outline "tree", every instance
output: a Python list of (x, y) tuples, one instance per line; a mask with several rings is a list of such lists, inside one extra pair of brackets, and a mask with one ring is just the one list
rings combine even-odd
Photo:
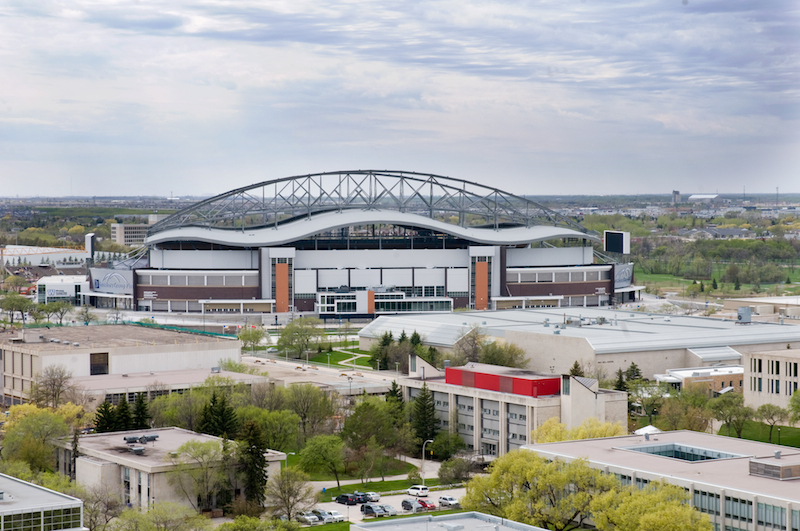
[(387, 403), (393, 399), (399, 402), (403, 402), (403, 396), (402, 389), (398, 385), (396, 380), (393, 380), (390, 389), (387, 393), (385, 397)]
[(689, 494), (678, 486), (657, 482), (652, 482), (645, 487), (629, 486), (622, 489), (605, 492), (592, 501), (593, 519), (598, 531), (640, 531), (652, 529), (675, 531), (711, 531), (713, 527), (707, 515), (699, 512), (689, 504)]
[(708, 406), (715, 418), (727, 425), (727, 432), (730, 437), (731, 426), (736, 432), (740, 439), (745, 422), (753, 417), (754, 411), (750, 408), (744, 405), (743, 397), (740, 393), (729, 392), (713, 399), (708, 402)]
[(633, 361), (630, 366), (625, 370), (625, 378), (627, 383), (634, 380), (638, 380), (642, 378), (641, 372), (637, 365)]
[(137, 509), (127, 509), (118, 517), (113, 526), (115, 531), (208, 531), (211, 527), (211, 521), (207, 518), (194, 512), (189, 508), (180, 504), (168, 502), (160, 502), (152, 505), (147, 512), (141, 512)]
[(410, 337), (409, 342), (414, 346), (422, 345), (422, 339), (419, 333), (415, 330), (414, 331)]
[(95, 430), (100, 433), (115, 431), (115, 427), (114, 410), (112, 405), (107, 401), (103, 401), (98, 407), (95, 413)]
[(253, 421), (249, 421), (243, 425), (238, 448), (238, 454), (239, 464), (243, 472), (245, 492), (248, 500), (263, 508), (266, 486), (268, 479), (267, 468), (268, 464), (265, 455), (268, 449), (263, 432), (259, 424)]
[(283, 515), (291, 522), (299, 512), (311, 509), (317, 501), (313, 486), (309, 482), (308, 475), (293, 467), (285, 467), (280, 473), (271, 477), (267, 484), (265, 495), (266, 506), (273, 508), (275, 516)]
[(233, 521), (223, 523), (216, 527), (216, 531), (299, 531), (301, 528), (299, 523), (295, 522), (278, 520), (276, 519), (266, 521), (256, 517), (241, 515), (235, 517)]
[(329, 472), (334, 475), (337, 483), (337, 487), (340, 487), (339, 473), (344, 469), (344, 445), (342, 439), (335, 435), (319, 435), (308, 440), (307, 444), (300, 453), (300, 458), (299, 465), (302, 470), (308, 472), (324, 471)]
[(87, 325), (93, 321), (97, 321), (97, 316), (91, 311), (91, 307), (87, 305), (83, 305), (78, 312), (76, 316), (79, 322), (82, 322)]
[(20, 292), (22, 287), (27, 287), (29, 284), (26, 279), (22, 276), (18, 275), (10, 275), (5, 281), (6, 285), (13, 290), (18, 293)]
[(439, 460), (444, 461), (450, 459), (460, 451), (466, 449), (466, 444), (462, 438), (456, 433), (451, 433), (443, 431), (436, 434), (432, 442), (425, 448), (430, 450), (431, 454)]
[(299, 416), (289, 410), (271, 411), (252, 405), (248, 405), (237, 409), (237, 416), (242, 425), (252, 421), (259, 425), (265, 438), (266, 447), (284, 452), (296, 448), (301, 422)]
[(716, 290), (718, 289), (718, 285), (716, 279), (717, 278), (712, 278), (712, 290)]
[(592, 514), (591, 507), (593, 498), (615, 489), (619, 483), (615, 477), (590, 468), (582, 458), (571, 462), (557, 460), (549, 461), (531, 452), (517, 451), (506, 454), (494, 461), (487, 476), (477, 476), (468, 483), (462, 505), (465, 509), (478, 511), (549, 529), (564, 531), (580, 528)]
[(758, 407), (755, 413), (755, 418), (757, 418), (769, 425), (769, 437), (768, 442), (771, 442), (773, 430), (776, 424), (784, 422), (789, 419), (790, 413), (788, 410), (774, 404), (767, 403)]
[(413, 402), (412, 424), (415, 434), (421, 441), (432, 440), (435, 436), (437, 431), (436, 426), (435, 405), (432, 393), (425, 382)]
[(122, 500), (120, 489), (100, 484), (87, 488), (78, 488), (73, 494), (82, 499), (84, 504), (84, 525), (91, 531), (104, 531), (112, 520), (120, 515), (124, 507)]
[(72, 372), (62, 365), (46, 366), (41, 372), (36, 375), (32, 383), (30, 393), (30, 398), (31, 402), (44, 407), (56, 408), (62, 403), (62, 399), (73, 386), (70, 382), (72, 378)]
[(123, 431), (133, 429), (133, 416), (129, 404), (124, 396), (123, 396), (119, 404), (114, 409), (114, 431)]
[(46, 409), (40, 409), (31, 412), (7, 426), (3, 442), (2, 454), (3, 460), (20, 460), (28, 464), (33, 471), (53, 471), (55, 464), (55, 449), (50, 441), (68, 434), (68, 426), (64, 419), (56, 413)]
[(150, 422), (151, 417), (149, 413), (148, 405), (144, 393), (140, 392), (136, 396), (133, 413), (133, 429), (146, 429), (150, 428)]
[(578, 426), (572, 429), (568, 430), (565, 425), (559, 422), (559, 417), (551, 417), (538, 428), (534, 429), (531, 433), (531, 440), (535, 443), (543, 443), (618, 436), (627, 434), (627, 429), (620, 424), (608, 422), (603, 423), (595, 417), (590, 417), (585, 420)]
[(304, 440), (317, 433), (319, 426), (326, 420), (334, 414), (334, 405), (330, 397), (320, 389), (314, 385), (309, 383), (302, 384), (293, 384), (288, 389), (286, 398), (288, 408), (298, 415), (301, 420), (301, 424)]
[(261, 342), (264, 338), (268, 336), (263, 327), (259, 326), (250, 326), (242, 329), (238, 336), (239, 340), (243, 342), (245, 349), (254, 350)]
[(580, 363), (576, 360), (575, 361), (569, 372), (570, 376), (578, 376), (583, 377), (585, 376), (584, 371)]
[(789, 409), (791, 417), (790, 418), (791, 422), (795, 423), (800, 421), (800, 390), (796, 390), (792, 395), (789, 402)]
[(455, 344), (453, 350), (453, 361), (455, 365), (462, 365), (469, 362), (477, 362), (479, 359), (481, 348), (486, 340), (486, 331), (477, 325), (473, 325), (469, 330), (462, 330), (462, 336)]
[(10, 324), (13, 327), (15, 314), (18, 313), (21, 315), (31, 307), (32, 303), (26, 298), (16, 293), (9, 293), (0, 300), (0, 308), (9, 314)]
[(223, 483), (224, 477), (220, 465), (223, 455), (222, 444), (216, 441), (201, 442), (196, 440), (191, 440), (180, 446), (176, 452), (170, 454), (169, 459), (176, 468), (168, 474), (168, 479), (171, 484), (176, 486), (186, 497), (195, 510), (214, 508), (214, 497)]
[(52, 311), (52, 315), (57, 316), (59, 324), (63, 324), (63, 318), (74, 308), (71, 304), (65, 301), (56, 301), (52, 303), (48, 303), (48, 309)]
[(621, 368), (616, 372), (616, 378), (615, 382), (614, 389), (620, 391), (627, 391), (627, 387), (625, 379), (625, 374)]
[(319, 343), (322, 333), (321, 329), (322, 321), (316, 318), (308, 317), (301, 317), (291, 322), (285, 326), (278, 341), (278, 348), (287, 352), (297, 358), (301, 358), (305, 352), (309, 350), (311, 344), (315, 343)]
[(452, 458), (443, 462), (440, 467), (438, 473), (438, 477), (442, 485), (466, 482), (471, 476), (473, 465), (470, 461), (460, 458)]
[(194, 431), (199, 431), (199, 427), (204, 408), (209, 398), (203, 392), (194, 392), (180, 394), (174, 393), (156, 398), (148, 404), (154, 427), (175, 426)]
[(495, 342), (485, 343), (481, 346), (479, 356), (479, 362), (494, 365), (510, 367), (523, 368), (527, 366), (529, 362), (523, 350), (515, 344), (505, 343), (501, 344), (495, 340)]
[(377, 443), (385, 447), (394, 444), (394, 434), (392, 418), (387, 412), (386, 403), (375, 399), (367, 399), (358, 404), (353, 412), (345, 421), (341, 435), (344, 442), (353, 450), (359, 450), (366, 446), (370, 438), (374, 438)]
[(639, 379), (627, 382), (629, 402), (632, 406), (639, 405), (644, 413), (648, 418), (649, 423), (652, 424), (654, 416), (664, 401), (664, 395), (668, 393), (667, 387), (664, 383), (646, 381)]
[(199, 431), (215, 436), (222, 437), (235, 437), (238, 429), (238, 422), (235, 410), (227, 403), (227, 397), (225, 393), (218, 393), (214, 389), (210, 402), (204, 406), (199, 425)]

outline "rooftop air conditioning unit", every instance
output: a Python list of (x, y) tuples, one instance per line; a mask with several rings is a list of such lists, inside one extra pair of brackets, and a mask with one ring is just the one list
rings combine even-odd
[(736, 323), (751, 323), (751, 317), (752, 311), (750, 307), (739, 307), (737, 310), (737, 314)]

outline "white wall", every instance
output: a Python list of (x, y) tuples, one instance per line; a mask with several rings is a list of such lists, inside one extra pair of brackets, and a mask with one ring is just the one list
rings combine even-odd
[(584, 265), (589, 265), (593, 263), (593, 255), (591, 247), (566, 247), (564, 248), (511, 248), (507, 249), (506, 260), (507, 267), (561, 266)]
[(383, 269), (383, 286), (412, 286), (412, 270), (410, 269)]
[(348, 270), (330, 269), (322, 269), (317, 273), (319, 274), (318, 278), (319, 288), (336, 288), (343, 285), (348, 285)]
[(445, 286), (445, 269), (424, 269), (418, 268), (414, 270), (414, 286)]
[(294, 270), (294, 289), (295, 293), (300, 293), (304, 294), (315, 293), (317, 292), (317, 274), (316, 270)]
[(314, 250), (307, 251), (297, 250), (295, 260), (295, 268), (363, 268), (396, 267), (400, 268), (425, 266), (438, 267), (467, 267), (469, 263), (469, 255), (467, 249), (428, 249), (426, 250)]
[(447, 291), (452, 292), (469, 292), (469, 268), (451, 268), (446, 270), (447, 272)]
[(381, 284), (381, 273), (379, 269), (354, 269), (350, 271), (350, 287), (364, 287), (366, 288), (380, 286)]
[(172, 250), (154, 249), (150, 251), (151, 268), (159, 269), (258, 269), (258, 251), (242, 250)]

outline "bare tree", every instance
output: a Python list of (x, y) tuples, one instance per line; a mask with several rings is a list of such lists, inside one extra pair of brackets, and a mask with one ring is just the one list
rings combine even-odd
[(74, 386), (70, 382), (73, 375), (67, 368), (61, 365), (52, 365), (44, 368), (41, 372), (36, 375), (32, 384), (30, 394), (31, 402), (43, 407), (57, 408), (63, 402), (66, 395)]
[(158, 397), (163, 395), (168, 394), (169, 389), (168, 385), (157, 380), (146, 386), (146, 391), (145, 398), (150, 401)]
[(482, 347), (486, 340), (486, 331), (477, 324), (468, 329), (461, 329), (461, 337), (454, 346), (452, 360), (454, 365), (462, 365), (471, 362), (475, 362), (479, 361), (480, 352)]
[(280, 474), (274, 475), (267, 482), (265, 501), (266, 505), (273, 508), (275, 516), (285, 516), (292, 521), (298, 513), (312, 508), (317, 502), (313, 487), (309, 482), (309, 477), (303, 472), (292, 467), (282, 469)]
[(83, 500), (84, 504), (84, 525), (91, 531), (104, 531), (107, 527), (110, 521), (120, 515), (124, 507), (119, 489), (103, 485), (98, 485), (85, 489), (80, 489), (75, 495)]

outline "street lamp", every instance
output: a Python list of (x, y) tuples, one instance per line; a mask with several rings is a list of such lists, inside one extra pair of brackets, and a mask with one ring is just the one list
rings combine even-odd
[(288, 456), (291, 455), (296, 455), (295, 452), (286, 452), (284, 462), (284, 468), (287, 468), (288, 466)]
[(781, 427), (779, 427), (777, 428), (778, 432), (778, 445), (780, 445), (780, 441)]
[(425, 484), (424, 470), (425, 458), (425, 445), (428, 443), (432, 443), (435, 441), (428, 439), (430, 440), (427, 440), (423, 443), (422, 452), (421, 474), (423, 487)]
[(328, 363), (328, 368), (330, 368), (330, 361), (331, 353), (329, 352), (327, 353)]

